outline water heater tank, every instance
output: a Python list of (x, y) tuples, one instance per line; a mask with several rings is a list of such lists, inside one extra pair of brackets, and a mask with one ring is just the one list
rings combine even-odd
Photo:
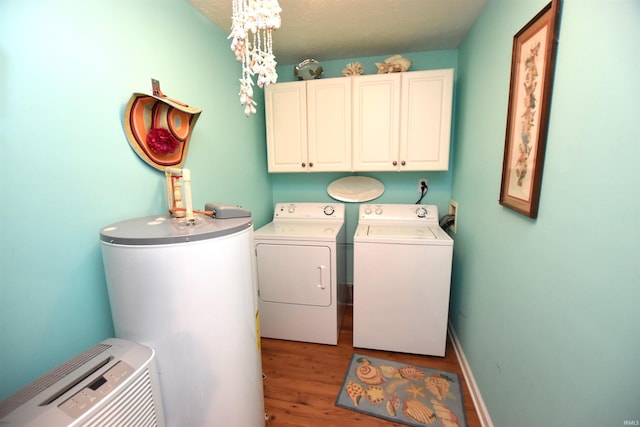
[(159, 374), (167, 425), (171, 427), (232, 426), (252, 427), (265, 425), (261, 361), (257, 328), (257, 292), (254, 257), (252, 251), (253, 225), (250, 217), (219, 219), (196, 213), (194, 224), (168, 216), (154, 216), (130, 220), (108, 226), (101, 230), (101, 243), (108, 290), (116, 336), (145, 344), (156, 351)]

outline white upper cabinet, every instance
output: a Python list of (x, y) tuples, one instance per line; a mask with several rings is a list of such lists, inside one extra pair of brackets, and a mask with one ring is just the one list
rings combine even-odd
[(353, 84), (353, 168), (357, 171), (377, 171), (396, 170), (398, 162), (400, 114), (401, 74), (380, 74), (363, 76), (355, 78)]
[(450, 138), (453, 83), (453, 69), (438, 70), (364, 76), (354, 81), (354, 120), (353, 145), (354, 171), (415, 171), (448, 170)]
[(452, 109), (453, 79), (453, 69), (438, 70), (407, 73), (403, 74), (402, 79), (400, 139), (399, 170), (430, 170), (434, 171), (443, 170), (448, 170), (449, 161)]
[(265, 110), (268, 162), (268, 172), (302, 172), (307, 170), (307, 129), (306, 88), (303, 82), (292, 82), (266, 86), (265, 92)]
[(310, 164), (310, 171), (347, 171), (351, 169), (351, 79), (343, 78), (339, 79), (311, 80), (306, 82), (307, 92), (307, 117), (308, 157)]
[(277, 84), (268, 86), (265, 91), (268, 166), (269, 172), (313, 172), (346, 171), (351, 169), (351, 79), (336, 79), (314, 80)]
[(453, 69), (371, 75), (303, 81), (270, 85), (265, 90), (266, 123), (269, 172), (382, 171), (435, 171), (448, 170), (452, 111)]

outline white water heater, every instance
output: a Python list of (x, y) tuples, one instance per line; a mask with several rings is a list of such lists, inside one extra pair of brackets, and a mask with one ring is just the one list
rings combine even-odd
[(101, 229), (101, 243), (108, 290), (116, 336), (145, 344), (156, 351), (160, 382), (167, 426), (173, 427), (221, 426), (263, 427), (265, 423), (261, 360), (257, 327), (257, 289), (254, 257), (252, 251), (253, 227), (251, 217), (219, 219), (196, 212), (194, 221), (168, 216), (154, 216), (125, 221)]
[(149, 348), (129, 341), (118, 339), (107, 339), (83, 352), (45, 374), (7, 398), (0, 403), (0, 425), (10, 427), (82, 427), (115, 426), (164, 427), (165, 423), (154, 352)]

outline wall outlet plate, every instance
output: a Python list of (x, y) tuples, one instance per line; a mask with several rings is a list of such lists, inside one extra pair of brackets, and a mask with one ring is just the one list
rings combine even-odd
[(425, 178), (420, 178), (418, 182), (418, 192), (422, 194), (423, 190), (423, 184), (425, 188), (426, 187), (428, 183), (428, 180)]

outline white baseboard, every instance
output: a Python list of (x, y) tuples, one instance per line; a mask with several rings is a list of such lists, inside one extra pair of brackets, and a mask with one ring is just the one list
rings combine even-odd
[(473, 374), (465, 356), (460, 342), (451, 323), (449, 323), (448, 332), (461, 367), (463, 375), (469, 388), (470, 394), (478, 415), (482, 427), (494, 427), (488, 411), (483, 400), (474, 378)]

